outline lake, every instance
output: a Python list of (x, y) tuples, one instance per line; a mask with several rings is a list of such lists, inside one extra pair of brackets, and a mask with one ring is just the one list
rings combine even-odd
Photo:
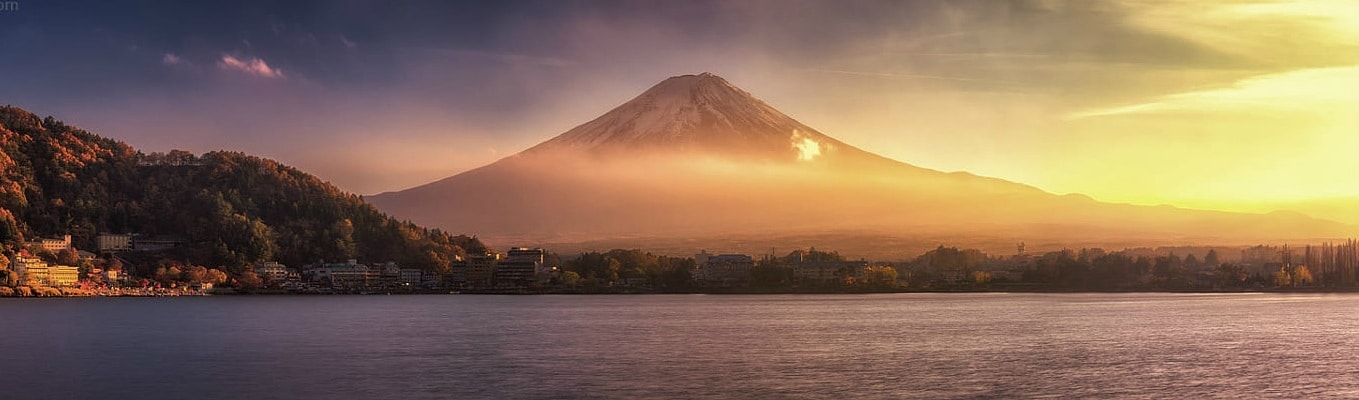
[(1043, 397), (1148, 398), (1359, 398), (1359, 294), (953, 294), (860, 295), (322, 296), (224, 296), (197, 298), (102, 298), (0, 299), (0, 398), (11, 399), (322, 399), (345, 398), (417, 399), (676, 398), (1022, 398)]

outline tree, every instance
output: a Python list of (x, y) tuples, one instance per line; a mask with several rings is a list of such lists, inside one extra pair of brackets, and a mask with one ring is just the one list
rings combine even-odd
[(56, 263), (60, 265), (73, 266), (79, 265), (79, 255), (76, 249), (71, 247), (68, 247), (57, 252), (56, 257)]
[(1220, 264), (1215, 267), (1219, 283), (1222, 287), (1232, 287), (1241, 285), (1248, 278), (1243, 266), (1236, 264), (1227, 263), (1229, 264)]
[(581, 276), (577, 273), (573, 271), (564, 271), (559, 275), (559, 279), (562, 284), (568, 287), (575, 287), (579, 285), (581, 280)]
[(180, 275), (180, 280), (186, 283), (193, 284), (198, 284), (206, 281), (207, 269), (201, 266), (190, 266), (183, 270)]
[(52, 261), (56, 259), (56, 255), (42, 246), (34, 244), (35, 245), (28, 245), (25, 249), (32, 255), (48, 261)]
[(1308, 267), (1304, 265), (1300, 265), (1295, 267), (1292, 273), (1291, 280), (1293, 285), (1298, 286), (1305, 286), (1313, 284), (1313, 276)]
[(18, 286), (19, 280), (19, 276), (15, 271), (5, 270), (0, 270), (0, 286), (9, 287), (13, 287)]
[(993, 279), (993, 275), (989, 272), (983, 271), (974, 271), (973, 274), (973, 279), (976, 284), (980, 286), (985, 286), (990, 284)]
[(870, 266), (865, 268), (864, 273), (865, 283), (870, 286), (876, 288), (894, 288), (897, 284), (897, 280), (899, 276), (897, 271), (894, 267), (888, 266)]
[(215, 268), (207, 270), (204, 276), (204, 282), (212, 283), (213, 285), (225, 283), (228, 279), (228, 276), (222, 271)]
[(1286, 270), (1281, 268), (1280, 270), (1273, 274), (1273, 279), (1276, 286), (1281, 287), (1291, 286), (1292, 282), (1291, 276)]
[(618, 280), (620, 275), (619, 274), (621, 267), (621, 263), (616, 259), (612, 257), (607, 257), (605, 265), (604, 274), (600, 277), (609, 282), (614, 282)]
[(197, 157), (191, 152), (178, 149), (172, 149), (169, 153), (165, 155), (165, 162), (171, 165), (189, 165), (194, 163), (197, 161)]
[(171, 265), (169, 266), (162, 266), (157, 268), (154, 273), (153, 277), (156, 281), (166, 285), (170, 285), (178, 281), (182, 271), (178, 266)]
[(1204, 262), (1207, 266), (1212, 267), (1216, 267), (1220, 265), (1219, 255), (1214, 249), (1210, 249), (1207, 253), (1204, 258)]
[(355, 227), (350, 219), (342, 219), (333, 224), (330, 232), (334, 241), (333, 245), (338, 256), (343, 259), (356, 258), (358, 253), (358, 246), (354, 236)]
[(0, 208), (0, 243), (11, 245), (17, 245), (24, 242), (22, 234), (20, 230), (19, 225), (14, 216), (8, 209)]
[(260, 278), (252, 271), (247, 270), (239, 274), (236, 281), (237, 283), (237, 287), (244, 290), (253, 290), (261, 287), (263, 283), (261, 278)]

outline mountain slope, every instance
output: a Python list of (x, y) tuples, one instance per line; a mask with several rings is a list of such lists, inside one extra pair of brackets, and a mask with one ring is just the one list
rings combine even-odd
[[(1026, 185), (963, 173), (943, 173), (887, 159), (838, 141), (787, 116), (715, 75), (703, 74), (671, 77), (601, 116), (527, 150), (494, 163), (429, 184), (368, 199), (382, 209), (424, 224), (477, 232), (484, 238), (539, 243), (606, 243), (636, 247), (681, 239), (722, 244), (720, 238), (803, 237), (850, 232), (863, 244), (870, 237), (916, 238), (925, 249), (948, 237), (951, 244), (1007, 243), (1005, 250), (1021, 239), (1067, 245), (1124, 243), (1128, 245), (1167, 240), (1248, 242), (1269, 239), (1337, 237), (1353, 233), (1353, 227), (1298, 216), (1238, 214), (1098, 203), (1082, 196), (1056, 196)], [(846, 251), (873, 251), (870, 246), (847, 240)]]
[(0, 106), (0, 241), (12, 248), (27, 238), (71, 234), (80, 249), (95, 249), (94, 235), (105, 231), (179, 236), (187, 240), (187, 246), (163, 255), (180, 261), (238, 269), (255, 261), (276, 260), (292, 265), (349, 258), (377, 261), (394, 261), (435, 270), (447, 269), (451, 256), (482, 245), (475, 239), (427, 229), (388, 217), (360, 199), (302, 171), (268, 160), (233, 152), (214, 152), (196, 156), (187, 152), (142, 154), (126, 144), (72, 128), (49, 116), (44, 120), (20, 108)]

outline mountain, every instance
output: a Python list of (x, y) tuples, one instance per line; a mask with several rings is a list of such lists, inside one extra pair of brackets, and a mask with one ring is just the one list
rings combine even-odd
[[(479, 240), (424, 228), (386, 216), (354, 194), (346, 193), (316, 177), (273, 161), (234, 152), (210, 152), (200, 156), (182, 151), (144, 154), (121, 142), (71, 127), (51, 117), (43, 119), (20, 108), (0, 106), (0, 242), (13, 249), (28, 239), (72, 234), (78, 249), (95, 249), (95, 234), (105, 232), (174, 236), (186, 240), (186, 246), (150, 256), (148, 262), (175, 261), (215, 267), (224, 266), (236, 273), (253, 262), (277, 260), (295, 266), (324, 259), (333, 261), (351, 258), (378, 262), (393, 261), (434, 270), (446, 270), (453, 255), (483, 247)], [(156, 265), (138, 265), (145, 270)]]
[(764, 252), (771, 246), (833, 246), (849, 253), (879, 256), (905, 255), (943, 243), (1010, 251), (1019, 240), (1054, 247), (1085, 245), (1121, 246), (1195, 242), (1251, 242), (1339, 237), (1354, 233), (1354, 227), (1291, 214), (1255, 215), (1100, 203), (1080, 195), (1057, 196), (1023, 184), (964, 173), (944, 173), (884, 158), (835, 139), (801, 123), (713, 74), (670, 77), (603, 115), (529, 149), (486, 166), (417, 187), (370, 197), (369, 201), (396, 216), (432, 226), (478, 233), (483, 239), (519, 243), (549, 243), (564, 248), (642, 247), (683, 254), (705, 247)]
[(790, 140), (805, 139), (808, 144), (850, 149), (849, 147), (790, 118), (723, 79), (709, 73), (672, 77), (661, 82), (630, 101), (595, 119), (530, 149), (525, 154), (544, 152), (581, 152), (594, 154), (662, 149), (669, 151), (697, 152), (784, 161), (810, 156), (789, 145)]

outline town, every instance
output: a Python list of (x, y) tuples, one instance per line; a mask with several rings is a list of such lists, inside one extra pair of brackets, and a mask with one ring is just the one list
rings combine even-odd
[(882, 262), (848, 258), (836, 252), (807, 249), (757, 255), (697, 251), (692, 257), (659, 256), (639, 250), (616, 249), (605, 252), (587, 252), (567, 260), (541, 248), (513, 247), (502, 253), (488, 249), (484, 254), (453, 255), (450, 268), (445, 271), (387, 261), (347, 259), (292, 266), (266, 260), (241, 269), (198, 266), (162, 258), (153, 267), (129, 260), (155, 259), (157, 254), (186, 244), (180, 237), (106, 233), (95, 236), (96, 253), (75, 248), (70, 235), (27, 242), (0, 263), (0, 296), (164, 296), (226, 294), (557, 293), (754, 293), (948, 291), (1123, 291), (1154, 290), (1215, 291), (1273, 290), (1352, 290), (1359, 286), (1359, 243), (1352, 239), (1335, 244), (1293, 246), (1213, 247), (1201, 246), (1132, 248), (1116, 251), (1088, 248), (1030, 254), (1020, 242), (1012, 255), (990, 255), (977, 250), (941, 246), (908, 260)]

